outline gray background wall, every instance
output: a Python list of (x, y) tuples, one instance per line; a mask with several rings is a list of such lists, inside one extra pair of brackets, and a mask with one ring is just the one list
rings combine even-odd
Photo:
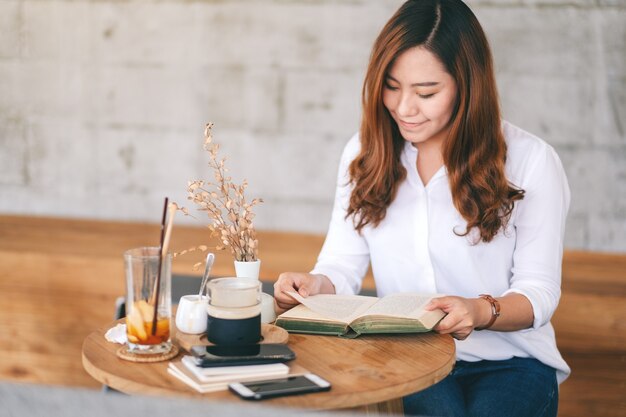
[[(186, 180), (212, 177), (206, 166), (207, 157), (202, 150), (202, 131), (207, 120), (215, 122), (214, 135), (235, 179), (248, 178), (250, 196), (262, 196), (266, 203), (257, 209), (257, 227), (324, 233), (330, 216), (337, 164), (343, 145), (359, 127), (361, 81), (372, 43), (380, 28), (402, 2), (395, 0), (259, 0), (205, 1), (175, 0), (0, 0), (0, 213), (8, 213), (159, 222), (163, 196), (185, 203)], [(491, 39), (505, 118), (553, 143), (568, 173), (573, 196), (566, 236), (566, 247), (626, 252), (626, 0), (475, 0), (469, 2)], [(179, 222), (207, 223), (180, 218)]]

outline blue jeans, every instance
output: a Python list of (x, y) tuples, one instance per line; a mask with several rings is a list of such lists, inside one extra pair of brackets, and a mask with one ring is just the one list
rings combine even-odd
[(403, 398), (404, 411), (406, 415), (416, 415), (446, 417), (496, 417), (553, 417), (557, 416), (558, 398), (558, 387), (555, 370), (535, 359), (516, 357), (508, 360), (469, 362), (457, 361), (454, 369), (445, 379), (426, 389)]

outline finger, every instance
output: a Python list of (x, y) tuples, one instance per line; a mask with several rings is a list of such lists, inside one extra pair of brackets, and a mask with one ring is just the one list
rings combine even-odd
[(445, 334), (452, 333), (461, 329), (460, 325), (461, 319), (449, 313), (445, 318), (440, 321), (435, 327), (439, 332)]
[(275, 314), (278, 316), (279, 315), (289, 310), (283, 307), (282, 307), (276, 303), (274, 307)]
[(458, 340), (462, 340), (466, 339), (469, 334), (467, 333), (465, 329), (448, 329), (440, 331), (437, 333), (444, 334), (449, 334), (454, 338)]
[(296, 305), (300, 303), (296, 300), (290, 295), (286, 293), (282, 292), (283, 293), (275, 293), (274, 299), (275, 298), (277, 302), (287, 305)]
[(287, 310), (292, 308), (299, 304), (300, 303), (294, 302), (287, 302), (276, 299), (276, 304), (281, 308)]
[(306, 275), (299, 275), (294, 277), (293, 284), (294, 289), (303, 297), (307, 297), (311, 292), (311, 284), (310, 280), (308, 280)]
[(312, 275), (308, 274), (301, 274), (296, 277), (295, 282), (299, 294), (303, 297), (307, 297), (311, 295), (319, 293), (318, 282), (316, 277)]
[(297, 288), (296, 284), (293, 280), (289, 278), (282, 279), (278, 278), (280, 279), (274, 284), (274, 289), (275, 293), (281, 294), (285, 294), (288, 292), (292, 291), (297, 290)]
[(471, 333), (473, 329), (464, 322), (464, 320), (460, 319), (453, 322), (444, 323), (443, 320), (435, 327), (438, 333), (445, 334), (451, 334), (455, 339), (462, 340), (466, 339)]
[(275, 288), (274, 291), (274, 298), (279, 302), (287, 303), (288, 304), (293, 304), (298, 302), (290, 295), (285, 291), (294, 291), (294, 289), (290, 287), (287, 287), (286, 290), (282, 288)]
[(435, 326), (438, 330), (443, 331), (448, 331), (453, 327), (454, 327), (458, 320), (451, 314), (449, 314), (446, 316)]
[(435, 298), (430, 301), (425, 307), (425, 310), (432, 311), (430, 310), (440, 309), (445, 311), (445, 310), (449, 304), (449, 297), (438, 297), (440, 298)]
[(289, 309), (295, 306), (297, 304), (294, 304), (288, 301), (281, 300), (277, 298), (275, 298), (275, 300), (276, 304), (282, 308), (287, 309)]
[(442, 334), (447, 334), (451, 332), (447, 326), (444, 326), (440, 323), (433, 327), (433, 328), (436, 332)]
[(463, 340), (467, 339), (467, 338), (471, 332), (469, 332), (465, 330), (461, 331), (455, 332), (452, 333), (452, 337), (458, 340)]

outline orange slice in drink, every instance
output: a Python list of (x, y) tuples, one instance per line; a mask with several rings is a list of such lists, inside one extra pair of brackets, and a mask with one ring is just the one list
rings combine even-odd
[(134, 308), (138, 310), (141, 314), (143, 322), (152, 322), (154, 317), (154, 307), (145, 300), (139, 300), (134, 303)]
[(144, 321), (140, 310), (136, 306), (137, 302), (132, 308), (126, 319), (127, 329), (127, 334), (134, 336), (141, 341), (145, 341), (147, 338), (147, 334), (144, 327)]

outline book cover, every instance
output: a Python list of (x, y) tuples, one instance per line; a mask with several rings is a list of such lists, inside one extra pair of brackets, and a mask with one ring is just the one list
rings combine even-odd
[[(193, 367), (185, 363), (181, 360), (172, 361), (168, 365), (168, 373), (192, 388), (201, 393), (208, 393), (227, 389), (229, 383), (238, 382), (246, 382), (264, 380), (283, 376), (290, 373), (290, 368), (284, 364), (269, 364), (271, 367), (267, 365), (250, 365), (238, 367), (235, 366), (227, 368), (249, 368), (247, 369), (241, 369), (236, 372), (232, 369), (226, 373), (203, 374), (203, 371), (210, 369), (214, 370), (220, 368), (199, 368), (192, 363)], [(257, 367), (267, 367), (260, 369)]]
[(200, 367), (196, 365), (193, 357), (188, 355), (180, 360), (181, 364), (189, 370), (198, 381), (203, 382), (216, 382), (224, 380), (228, 380), (238, 376), (268, 375), (272, 376), (277, 375), (286, 375), (289, 371), (289, 367), (283, 363), (277, 363), (254, 365), (228, 366), (220, 367)]

